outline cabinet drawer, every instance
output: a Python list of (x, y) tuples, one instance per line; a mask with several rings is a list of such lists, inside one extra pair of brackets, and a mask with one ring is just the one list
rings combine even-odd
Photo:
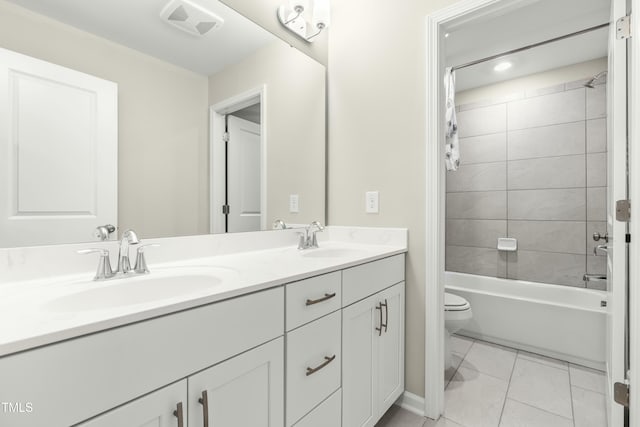
[(351, 304), (373, 294), (404, 280), (405, 272), (405, 259), (404, 253), (344, 270), (342, 278), (343, 288), (342, 286), (343, 299), (342, 303), (343, 307)]
[(302, 325), (341, 308), (341, 272), (335, 272), (296, 282), (286, 285), (286, 327), (287, 331), (294, 329)]
[(296, 422), (295, 427), (337, 427), (341, 425), (341, 389), (339, 389), (297, 423)]
[(341, 365), (341, 312), (338, 311), (299, 328), (287, 334), (287, 388), (287, 404), (286, 425), (291, 426), (332, 393), (340, 387)]

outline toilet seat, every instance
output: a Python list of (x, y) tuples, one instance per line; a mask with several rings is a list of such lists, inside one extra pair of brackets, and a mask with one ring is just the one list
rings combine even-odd
[(467, 300), (459, 296), (450, 293), (444, 292), (445, 305), (444, 309), (449, 312), (462, 311), (470, 310), (471, 306)]

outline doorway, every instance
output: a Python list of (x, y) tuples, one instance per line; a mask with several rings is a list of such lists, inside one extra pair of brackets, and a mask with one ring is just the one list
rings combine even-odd
[[(428, 286), (426, 292), (426, 310), (427, 314), (426, 333), (426, 351), (425, 414), (430, 417), (439, 417), (445, 408), (443, 372), (445, 359), (442, 350), (444, 343), (444, 289), (451, 279), (445, 272), (452, 267), (456, 257), (460, 268), (472, 266), (478, 267), (479, 271), (487, 272), (487, 262), (479, 263), (468, 262), (470, 256), (481, 255), (491, 262), (495, 262), (496, 275), (512, 279), (519, 274), (534, 276), (538, 273), (549, 273), (549, 263), (556, 262), (558, 258), (574, 259), (576, 265), (585, 264), (584, 273), (589, 273), (586, 264), (592, 260), (587, 253), (589, 242), (584, 240), (584, 231), (589, 231), (587, 215), (575, 224), (564, 224), (577, 230), (584, 224), (582, 242), (566, 251), (572, 255), (555, 256), (537, 255), (538, 259), (548, 258), (548, 262), (543, 264), (547, 269), (542, 268), (535, 270), (518, 267), (518, 263), (524, 261), (524, 257), (502, 256), (497, 250), (495, 258), (491, 252), (499, 248), (484, 248), (488, 251), (476, 250), (475, 246), (481, 246), (477, 241), (472, 244), (466, 244), (467, 248), (455, 248), (458, 256), (445, 260), (446, 249), (445, 242), (457, 239), (461, 242), (469, 237), (469, 230), (451, 237), (448, 223), (445, 237), (444, 226), (448, 219), (454, 221), (450, 216), (454, 197), (445, 197), (449, 193), (469, 193), (456, 198), (460, 207), (470, 200), (469, 194), (476, 188), (465, 188), (478, 184), (480, 175), (466, 183), (457, 176), (455, 186), (447, 185), (449, 180), (444, 168), (444, 134), (442, 128), (444, 121), (444, 93), (442, 85), (445, 66), (453, 66), (470, 62), (484, 63), (483, 58), (493, 56), (495, 60), (509, 59), (501, 54), (522, 46), (530, 45), (545, 39), (549, 39), (603, 24), (602, 20), (589, 23), (585, 21), (580, 23), (578, 19), (562, 25), (554, 20), (556, 16), (551, 16), (544, 19), (537, 19), (530, 14), (522, 19), (509, 19), (509, 15), (521, 13), (531, 6), (542, 6), (546, 2), (542, 0), (537, 2), (475, 1), (466, 2), (463, 6), (453, 6), (428, 17), (428, 98), (428, 127), (429, 143), (427, 147), (427, 243), (427, 258), (426, 274)], [(603, 351), (606, 355), (607, 385), (602, 394), (606, 394), (610, 425), (622, 425), (622, 407), (611, 405), (614, 382), (623, 381), (625, 376), (623, 359), (624, 311), (621, 301), (625, 301), (625, 267), (624, 247), (625, 239), (624, 226), (615, 222), (615, 201), (624, 197), (619, 197), (620, 193), (626, 194), (626, 184), (620, 185), (620, 176), (612, 176), (604, 185), (609, 194), (606, 204), (605, 216), (592, 224), (607, 228), (614, 241), (622, 245), (622, 251), (613, 249), (602, 259), (598, 268), (606, 267), (608, 258), (609, 270), (607, 276), (611, 280), (606, 287), (607, 297), (603, 304), (614, 303), (607, 306), (606, 339), (601, 343)], [(610, 94), (607, 104), (607, 118), (609, 130), (608, 139), (611, 148), (605, 152), (587, 152), (585, 141), (585, 153), (563, 153), (563, 155), (576, 157), (570, 160), (577, 162), (584, 158), (584, 166), (588, 165), (589, 156), (593, 159), (608, 158), (609, 164), (620, 165), (620, 161), (616, 154), (623, 151), (626, 157), (626, 122), (621, 127), (620, 120), (626, 120), (626, 77), (624, 64), (616, 63), (612, 58), (620, 58), (619, 52), (624, 49), (624, 43), (617, 42), (615, 36), (609, 37), (608, 60), (603, 62), (608, 75), (606, 85), (600, 88), (600, 94)], [(500, 19), (501, 16), (510, 21), (507, 25), (526, 36), (526, 25), (534, 22), (536, 26), (555, 34), (539, 37), (539, 34), (528, 34), (533, 37), (517, 46), (509, 46), (511, 40), (503, 35), (504, 40), (498, 40), (491, 46), (495, 51), (482, 54), (475, 52), (479, 57), (454, 63), (448, 64), (445, 37), (456, 37), (456, 31), (476, 26), (491, 19)], [(560, 82), (547, 86), (539, 86), (537, 94), (532, 91), (523, 97), (541, 97), (558, 92), (558, 85), (562, 84), (562, 93), (575, 89), (575, 93), (559, 95), (557, 98), (575, 96), (578, 101), (594, 94), (585, 84), (598, 73), (587, 73), (583, 82), (578, 79)], [(581, 11), (581, 18), (588, 14), (588, 5), (566, 1), (547, 6), (546, 10), (561, 14), (564, 10), (573, 20), (576, 9)], [(514, 212), (515, 202), (515, 191), (524, 189), (509, 188), (507, 184), (504, 189), (506, 196), (506, 212), (521, 215), (533, 215), (531, 211)], [(510, 159), (505, 156), (504, 174), (506, 178), (513, 177), (512, 184), (519, 178), (522, 185), (525, 173), (512, 173), (515, 165), (508, 165), (509, 160), (526, 162), (530, 159)], [(583, 167), (584, 183), (576, 181), (564, 186), (583, 189), (577, 192), (585, 193), (585, 199), (590, 192), (596, 194), (599, 190), (591, 190), (587, 183), (588, 173)], [(612, 21), (609, 16), (617, 17), (625, 14), (624, 1), (614, 0), (611, 10), (611, 15), (606, 14), (604, 22)], [(588, 117), (566, 120), (574, 126), (585, 128), (596, 123), (588, 123), (590, 119), (603, 121), (603, 117)], [(505, 135), (511, 130), (519, 132), (528, 127), (540, 127), (556, 123), (535, 123), (531, 126), (524, 126), (524, 121), (521, 126), (505, 127)], [(499, 160), (488, 159), (492, 161), (479, 161), (475, 163), (492, 163), (491, 167), (485, 168), (500, 172)], [(581, 386), (570, 381), (570, 373), (567, 377), (566, 389), (570, 392), (574, 386), (581, 392)], [(511, 387), (507, 380), (502, 406), (504, 410), (509, 402), (506, 391)], [(574, 285), (573, 279), (557, 278), (559, 285)], [(467, 106), (466, 111), (483, 108), (483, 102), (476, 100), (475, 105)], [(550, 224), (525, 224), (530, 232), (532, 226), (537, 226), (541, 229), (547, 229)], [(493, 317), (499, 316), (505, 306), (499, 305), (493, 313)], [(514, 222), (512, 231), (523, 226), (522, 218), (518, 217), (519, 224)], [(553, 145), (552, 149), (567, 148), (566, 141), (562, 141), (560, 145)], [(609, 169), (610, 174), (614, 169), (624, 177), (625, 171), (619, 167)], [(537, 159), (528, 163), (540, 163), (538, 154), (530, 156)], [(505, 105), (511, 102), (518, 103), (518, 99), (503, 100)], [(540, 245), (547, 247), (547, 251), (552, 253), (558, 249), (549, 250), (544, 240)], [(475, 124), (488, 125), (488, 121), (480, 120)], [(504, 216), (505, 227), (508, 227), (509, 217)], [(468, 152), (478, 147), (471, 147), (466, 140)], [(547, 157), (557, 156), (558, 152), (552, 151)], [(524, 251), (517, 255), (534, 256)], [(483, 32), (477, 32), (478, 39), (483, 38)], [(495, 82), (485, 81), (483, 86), (487, 86)], [(500, 269), (500, 261), (504, 262), (504, 270)], [(503, 323), (508, 323), (508, 317), (503, 317)], [(473, 51), (475, 47), (468, 45), (468, 50)], [(501, 198), (499, 194), (493, 194), (497, 200)], [(502, 188), (491, 188), (498, 193)], [(526, 188), (531, 191), (540, 191), (540, 189)], [(513, 358), (515, 364), (518, 359), (516, 354)], [(504, 146), (510, 147), (510, 139)], [(484, 344), (480, 343), (477, 348), (483, 348)], [(491, 69), (498, 65), (492, 62)], [(540, 220), (553, 220), (553, 218), (544, 218)], [(598, 2), (588, 2), (592, 6)], [(483, 233), (490, 231), (485, 227)], [(510, 190), (514, 190), (514, 195), (510, 194)], [(537, 281), (529, 277), (528, 281)], [(522, 362), (523, 366), (530, 362)], [(518, 406), (512, 402), (510, 406)], [(590, 59), (584, 58), (583, 63)], [(566, 267), (556, 267), (561, 270)], [(461, 151), (464, 146), (461, 142)], [(616, 258), (613, 253), (619, 254)], [(582, 119), (584, 124), (579, 124)], [(552, 187), (556, 184), (548, 184)], [(544, 25), (539, 24), (544, 21)]]
[(215, 105), (210, 108), (211, 121), (210, 140), (210, 226), (212, 233), (244, 232), (264, 230), (266, 226), (266, 112), (265, 86), (238, 95)]

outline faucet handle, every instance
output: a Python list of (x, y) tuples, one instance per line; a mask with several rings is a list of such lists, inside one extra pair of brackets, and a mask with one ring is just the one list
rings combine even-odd
[(114, 276), (114, 273), (111, 266), (109, 255), (109, 251), (107, 249), (93, 248), (76, 251), (78, 254), (82, 254), (99, 253), (100, 255), (99, 262), (94, 280), (98, 281), (108, 279)]
[(138, 274), (147, 274), (150, 272), (146, 263), (146, 260), (144, 252), (146, 247), (159, 247), (159, 244), (145, 244), (138, 247), (137, 250), (136, 260), (134, 268), (134, 272)]

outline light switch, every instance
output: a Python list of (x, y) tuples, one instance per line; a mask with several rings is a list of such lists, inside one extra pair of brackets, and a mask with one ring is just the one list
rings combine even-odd
[(296, 194), (291, 194), (289, 200), (289, 212), (292, 213), (299, 213), (299, 196)]
[(366, 192), (366, 213), (379, 213), (379, 192), (377, 191), (369, 191), (371, 192)]

